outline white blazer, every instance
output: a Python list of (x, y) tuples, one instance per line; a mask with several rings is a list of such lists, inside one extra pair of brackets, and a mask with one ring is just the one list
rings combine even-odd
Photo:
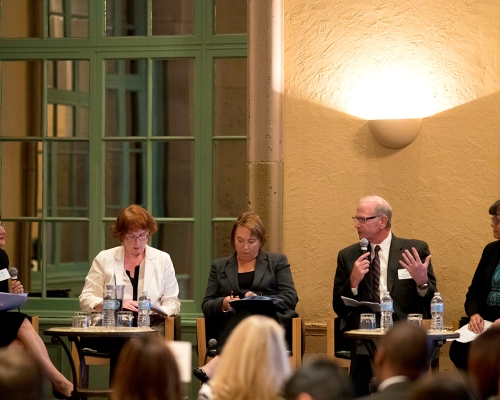
[[(179, 314), (180, 308), (180, 302), (178, 298), (179, 289), (172, 261), (167, 253), (146, 245), (144, 264), (145, 267), (140, 269), (138, 287), (138, 297), (145, 289), (151, 299), (151, 303), (160, 307), (169, 315)], [(124, 300), (131, 300), (133, 296), (133, 290), (131, 282), (124, 269), (124, 247), (121, 246), (102, 251), (95, 257), (85, 281), (85, 285), (79, 298), (81, 310), (89, 312), (102, 302), (106, 292), (106, 285), (113, 284), (116, 276), (116, 285), (125, 285), (124, 294)]]

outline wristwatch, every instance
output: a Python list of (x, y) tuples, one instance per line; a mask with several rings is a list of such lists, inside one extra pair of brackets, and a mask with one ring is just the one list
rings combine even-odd
[(429, 285), (428, 283), (425, 283), (419, 286), (417, 284), (417, 288), (420, 290), (424, 290), (428, 289)]

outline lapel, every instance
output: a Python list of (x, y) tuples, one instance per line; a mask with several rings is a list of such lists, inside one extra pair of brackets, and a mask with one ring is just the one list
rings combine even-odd
[(116, 280), (116, 285), (122, 285), (124, 284), (123, 280), (124, 268), (124, 245), (117, 247), (114, 256), (113, 275), (111, 278), (111, 282), (108, 283), (111, 284), (115, 284), (114, 282), (114, 278), (112, 277), (114, 276)]
[(268, 262), (267, 253), (261, 250), (259, 250), (259, 251), (256, 262), (254, 277), (254, 279), (252, 287), (256, 287), (263, 286), (258, 284), (262, 281), (262, 280), (267, 270), (269, 264)]
[(399, 263), (403, 249), (402, 243), (400, 239), (393, 234), (392, 237), (389, 253), (387, 272), (387, 283), (388, 291), (391, 292), (393, 284), (398, 275)]
[(237, 262), (236, 253), (234, 253), (228, 260), (224, 268), (225, 268), (225, 273), (227, 277), (229, 284), (231, 287), (231, 289), (238, 293), (240, 292), (239, 286), (238, 283), (238, 266)]
[(143, 277), (143, 286), (141, 291), (140, 288), (140, 284), (139, 282), (138, 292), (146, 290), (150, 293), (149, 289), (152, 282), (154, 276), (155, 276), (154, 272), (157, 266), (157, 261), (154, 253), (152, 249), (146, 244), (146, 250), (144, 264), (144, 270), (140, 274), (140, 278)]

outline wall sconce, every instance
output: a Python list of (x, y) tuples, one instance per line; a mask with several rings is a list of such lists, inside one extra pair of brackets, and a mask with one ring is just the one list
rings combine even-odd
[(422, 124), (422, 118), (411, 118), (409, 119), (395, 119), (373, 120), (368, 121), (370, 131), (375, 140), (381, 145), (387, 148), (394, 149), (400, 149), (405, 147), (414, 141), (420, 131)]

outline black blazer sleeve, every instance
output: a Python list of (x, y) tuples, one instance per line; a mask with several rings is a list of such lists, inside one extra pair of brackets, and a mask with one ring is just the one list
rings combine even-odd
[[(7, 253), (2, 249), (0, 249), (0, 269), (8, 269), (9, 265), (9, 259)], [(0, 282), (0, 292), (3, 292), (8, 293), (8, 279), (1, 281)]]
[(471, 316), (478, 313), (485, 319), (486, 301), (491, 288), (491, 281), (495, 270), (500, 259), (500, 241), (497, 241), (489, 243), (483, 250), (481, 258), (475, 272), (470, 286), (466, 295), (466, 300), (464, 305), (467, 316)]

